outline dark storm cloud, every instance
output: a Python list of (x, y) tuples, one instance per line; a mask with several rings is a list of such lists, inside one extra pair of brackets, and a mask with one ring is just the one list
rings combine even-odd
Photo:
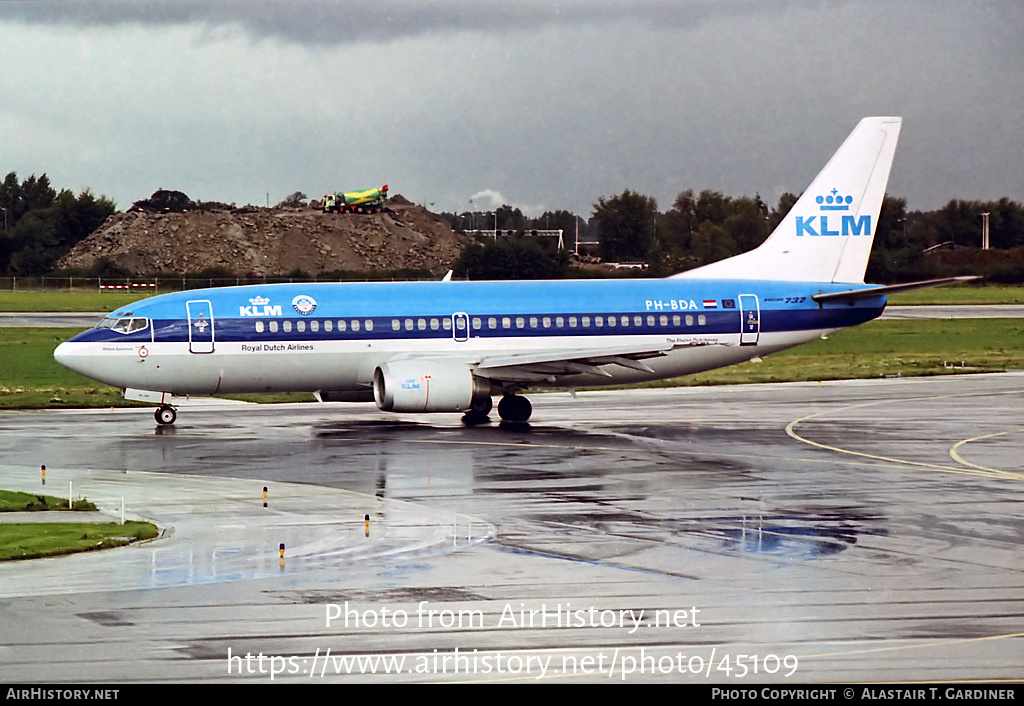
[(649, 2), (620, 0), (390, 0), (351, 2), (265, 0), (0, 2), (0, 132), (18, 137), (4, 144), (4, 169), (60, 175), (62, 183), (90, 185), (126, 204), (168, 184), (204, 199), (234, 201), (373, 184), (379, 179), (402, 185), (402, 194), (449, 209), (466, 208), (470, 197), (587, 212), (596, 198), (629, 188), (654, 196), (665, 209), (680, 190), (712, 188), (734, 196), (758, 193), (771, 202), (784, 191), (800, 191), (859, 119), (867, 115), (901, 115), (906, 119), (890, 187), (914, 208), (937, 208), (951, 198), (983, 199), (1024, 196), (1024, 135), (1019, 128), (1024, 101), (1024, 3), (1014, 0), (967, 3), (960, 0), (654, 0)]
[(45, 1), (0, 3), (0, 19), (35, 24), (87, 27), (132, 25), (151, 26), (202, 25), (210, 29), (237, 28), (255, 39), (276, 38), (300, 44), (338, 44), (363, 41), (380, 41), (439, 32), (466, 31), (503, 32), (559, 25), (576, 27), (619, 20), (646, 21), (657, 27), (691, 26), (714, 16), (778, 11), (797, 2), (764, 3), (751, 0), (663, 0), (636, 3), (617, 0), (572, 0), (564, 3), (547, 0), (437, 0), (378, 0), (374, 2), (338, 2), (330, 0), (246, 0), (109, 0), (102, 2)]

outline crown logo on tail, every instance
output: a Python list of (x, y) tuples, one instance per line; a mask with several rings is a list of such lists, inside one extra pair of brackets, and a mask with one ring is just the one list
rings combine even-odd
[(819, 204), (821, 211), (848, 211), (850, 205), (853, 201), (853, 195), (840, 195), (838, 189), (834, 188), (826, 195), (818, 195), (815, 199), (816, 203)]

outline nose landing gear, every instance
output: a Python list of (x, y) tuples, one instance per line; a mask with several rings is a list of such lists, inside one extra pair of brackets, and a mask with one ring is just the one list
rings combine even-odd
[(155, 410), (154, 417), (157, 423), (162, 426), (166, 426), (173, 425), (176, 419), (176, 412), (174, 408), (168, 405), (164, 405)]

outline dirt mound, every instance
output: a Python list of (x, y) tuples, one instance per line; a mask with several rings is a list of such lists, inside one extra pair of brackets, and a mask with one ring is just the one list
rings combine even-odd
[(132, 211), (114, 215), (87, 238), (76, 245), (59, 263), (62, 268), (89, 268), (103, 258), (138, 275), (159, 272), (195, 272), (222, 266), (243, 277), (281, 274), (299, 269), (314, 275), (337, 270), (370, 270), (423, 269), (439, 276), (449, 269), (470, 239), (454, 232), (442, 218), (396, 195), (386, 211), (376, 214), (323, 214), (313, 209), (278, 209), (250, 208), (164, 213)]

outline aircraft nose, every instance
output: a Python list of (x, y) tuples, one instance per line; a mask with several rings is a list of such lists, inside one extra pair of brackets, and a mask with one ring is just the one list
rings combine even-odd
[(69, 350), (70, 348), (67, 342), (65, 342), (58, 345), (53, 354), (56, 362), (66, 366), (66, 362), (70, 355)]
[(78, 352), (76, 352), (76, 345), (71, 342), (63, 342), (57, 346), (53, 354), (55, 361), (65, 367), (81, 374), (88, 374), (86, 370), (83, 370), (83, 356)]
[(53, 355), (56, 362), (65, 367), (90, 379), (115, 387), (140, 387), (138, 375), (142, 372), (126, 366), (126, 361), (142, 361), (144, 356), (134, 356), (129, 352), (125, 352), (121, 355), (111, 355), (97, 350), (97, 344), (88, 340), (80, 340), (76, 337), (62, 343), (55, 349)]
[(69, 363), (72, 356), (71, 351), (71, 346), (66, 341), (57, 346), (53, 354), (55, 361), (65, 367), (70, 367)]

